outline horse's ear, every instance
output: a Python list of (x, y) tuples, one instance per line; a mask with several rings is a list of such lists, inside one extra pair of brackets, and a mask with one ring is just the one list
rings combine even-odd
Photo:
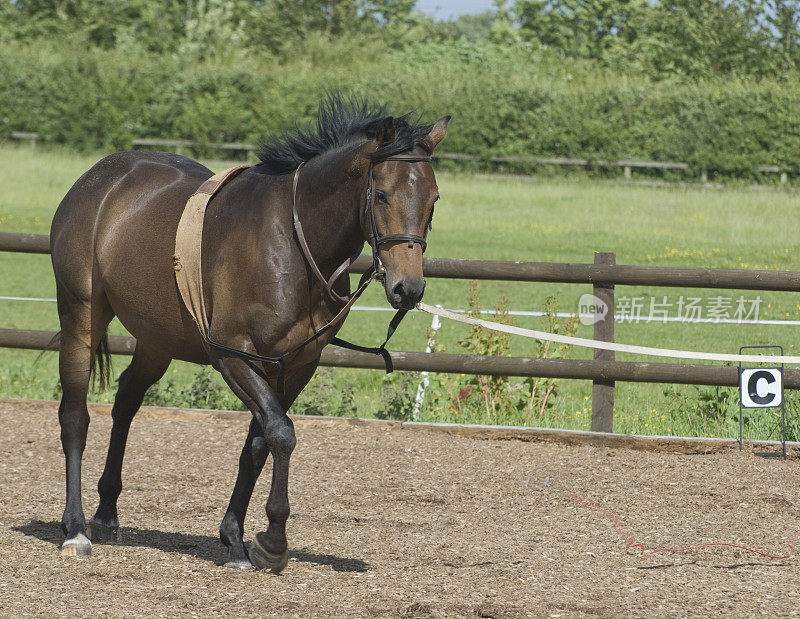
[(446, 134), (447, 126), (452, 116), (448, 115), (436, 121), (428, 135), (424, 138), (428, 145), (431, 152), (444, 138)]
[(394, 119), (391, 115), (373, 122), (368, 131), (368, 136), (376, 141), (380, 147), (390, 144), (395, 138)]

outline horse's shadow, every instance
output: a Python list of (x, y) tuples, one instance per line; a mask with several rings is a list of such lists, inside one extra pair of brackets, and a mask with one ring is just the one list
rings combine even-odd
[[(219, 538), (205, 535), (197, 535), (131, 527), (122, 527), (122, 541), (114, 545), (120, 546), (153, 548), (165, 552), (189, 555), (221, 566), (226, 560), (225, 550)], [(289, 550), (289, 558), (301, 562), (329, 566), (336, 572), (365, 572), (370, 568), (369, 564), (359, 559), (338, 557), (334, 555), (313, 553), (303, 550)], [(59, 545), (63, 537), (60, 523), (55, 521), (47, 522), (33, 519), (27, 524), (10, 527), (11, 529), (37, 539)]]

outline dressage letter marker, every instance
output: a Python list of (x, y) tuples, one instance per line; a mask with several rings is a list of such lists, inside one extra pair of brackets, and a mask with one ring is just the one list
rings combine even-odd
[(782, 372), (780, 368), (750, 368), (741, 370), (740, 377), (740, 395), (743, 408), (762, 408), (777, 407), (782, 404), (783, 398)]
[[(741, 361), (738, 366), (739, 376), (740, 399), (739, 416), (739, 445), (741, 451), (743, 442), (744, 409), (781, 408), (780, 424), (782, 449), (780, 453), (762, 453), (756, 452), (756, 455), (767, 457), (781, 455), (786, 458), (785, 400), (783, 396), (783, 363), (778, 367), (758, 367), (744, 368)], [(782, 346), (749, 346), (741, 347), (739, 351), (740, 355), (745, 350), (759, 350), (764, 351), (775, 350), (779, 352), (778, 359), (782, 359), (783, 351)], [(767, 359), (766, 355), (762, 358)]]

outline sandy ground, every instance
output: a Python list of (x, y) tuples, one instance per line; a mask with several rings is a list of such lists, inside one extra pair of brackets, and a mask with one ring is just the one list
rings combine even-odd
[[(216, 534), (232, 487), (239, 450), (246, 433), (247, 419), (202, 417), (191, 421), (139, 418), (133, 423), (119, 509), (124, 539), (121, 545), (96, 545), (90, 559), (65, 558), (58, 553), (63, 495), (63, 459), (54, 404), (0, 402), (0, 464), (2, 475), (0, 570), (0, 611), (1, 615), (296, 616), (482, 617), (800, 615), (800, 555), (776, 561), (730, 547), (641, 557), (620, 538), (627, 534), (650, 549), (723, 541), (744, 544), (774, 554), (788, 554), (787, 538), (800, 529), (800, 463), (731, 452), (704, 456), (662, 454), (616, 449), (484, 440), (391, 428), (297, 423), (298, 443), (291, 469), (290, 563), (283, 575), (221, 568), (224, 553)], [(98, 503), (95, 488), (105, 455), (110, 418), (94, 414), (84, 464), (84, 507), (89, 517)], [(267, 525), (263, 506), (268, 492), (269, 463), (256, 489), (247, 525), (247, 540)], [(586, 498), (603, 505), (603, 512), (586, 508)]]

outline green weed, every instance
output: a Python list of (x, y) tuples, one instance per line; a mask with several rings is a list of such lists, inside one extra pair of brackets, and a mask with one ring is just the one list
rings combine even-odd
[(382, 380), (382, 395), (380, 408), (375, 411), (375, 417), (379, 419), (387, 419), (403, 421), (409, 421), (413, 419), (413, 410), (415, 399), (415, 392), (418, 380), (418, 374), (407, 372), (398, 371), (384, 376)]
[(203, 367), (196, 371), (191, 382), (182, 386), (174, 379), (170, 378), (163, 379), (151, 387), (146, 394), (143, 405), (189, 408), (237, 410), (248, 410), (242, 403), (219, 378), (215, 371), (207, 367)]
[[(458, 376), (443, 374), (433, 376), (427, 397), (429, 403), (425, 410), (427, 415), (439, 420), (501, 424), (513, 423), (530, 425), (540, 423), (548, 409), (553, 408), (558, 396), (558, 380), (543, 378), (512, 379), (502, 375), (486, 375)], [(473, 325), (468, 336), (458, 342), (467, 354), (479, 355), (506, 356), (510, 355), (510, 338), (508, 334)], [(578, 317), (558, 318), (558, 303), (556, 295), (545, 299), (545, 315), (542, 319), (544, 328), (554, 333), (575, 335)], [(567, 358), (572, 347), (537, 341), (537, 356), (544, 358)], [(471, 281), (467, 294), (468, 315), (478, 318), (485, 318), (481, 311), (480, 287), (477, 281)], [(502, 324), (511, 325), (515, 322), (509, 312), (509, 298), (502, 297), (496, 304), (489, 320)], [(433, 339), (433, 350), (441, 352), (444, 348), (429, 331), (429, 339)]]

